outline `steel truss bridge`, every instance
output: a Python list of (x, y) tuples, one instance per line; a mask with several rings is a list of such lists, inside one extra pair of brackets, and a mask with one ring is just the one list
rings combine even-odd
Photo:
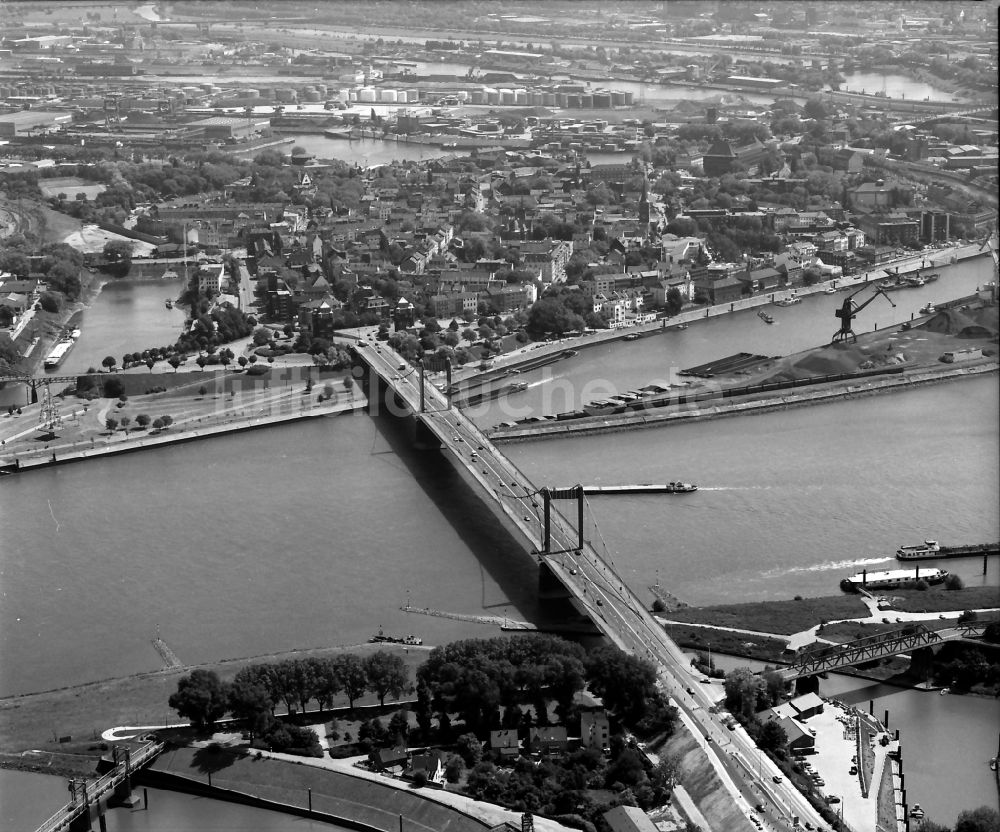
[(924, 647), (939, 645), (946, 641), (981, 636), (989, 622), (975, 622), (932, 629), (919, 622), (910, 623), (898, 629), (877, 634), (840, 645), (813, 646), (800, 651), (791, 665), (780, 672), (786, 681), (841, 669), (912, 651)]

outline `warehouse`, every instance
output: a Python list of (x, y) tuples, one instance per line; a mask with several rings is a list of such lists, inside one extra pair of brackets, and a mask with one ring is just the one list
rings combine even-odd
[(26, 136), (42, 132), (50, 132), (70, 123), (73, 117), (67, 112), (49, 112), (32, 110), (11, 113), (0, 115), (0, 138), (9, 139), (21, 136)]
[(257, 117), (237, 117), (215, 116), (191, 122), (185, 126), (204, 128), (204, 137), (208, 140), (222, 141), (229, 140), (244, 140), (261, 133), (263, 129), (270, 127), (270, 119)]

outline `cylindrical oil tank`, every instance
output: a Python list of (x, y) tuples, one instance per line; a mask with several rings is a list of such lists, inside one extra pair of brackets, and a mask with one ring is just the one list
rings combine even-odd
[(396, 103), (398, 98), (397, 90), (393, 89), (379, 89), (379, 101), (389, 103)]
[(363, 102), (374, 102), (376, 99), (376, 90), (371, 87), (363, 87), (358, 90), (358, 101)]

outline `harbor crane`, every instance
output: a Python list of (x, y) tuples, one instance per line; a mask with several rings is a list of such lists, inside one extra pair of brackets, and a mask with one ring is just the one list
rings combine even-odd
[(896, 305), (882, 288), (876, 286), (876, 292), (871, 298), (859, 304), (852, 299), (867, 288), (866, 284), (846, 298), (840, 308), (835, 311), (835, 316), (841, 319), (840, 329), (833, 336), (831, 343), (845, 342), (849, 335), (855, 344), (857, 339), (852, 327), (853, 319), (868, 305), (880, 295), (884, 296), (895, 309)]

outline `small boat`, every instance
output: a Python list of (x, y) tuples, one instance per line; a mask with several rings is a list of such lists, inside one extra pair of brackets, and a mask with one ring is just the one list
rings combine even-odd
[(173, 305), (173, 303), (171, 299), (166, 299), (165, 302), (165, 307), (168, 309), (172, 309)]
[(784, 307), (794, 305), (802, 302), (802, 298), (796, 295), (792, 295), (792, 296), (775, 301), (775, 305)]
[(935, 306), (930, 301), (919, 310), (921, 314), (935, 314), (936, 310)]
[(834, 286), (829, 286), (824, 289), (824, 293), (827, 294), (834, 294), (838, 291), (837, 290)]
[(767, 324), (774, 324), (774, 318), (762, 310), (758, 312), (758, 317)]
[(950, 688), (943, 688), (939, 691), (939, 695), (946, 695), (950, 693)]
[(624, 336), (623, 339), (625, 341), (633, 341), (638, 340), (641, 336), (637, 333), (631, 333)]
[(910, 817), (917, 819), (921, 819), (925, 816), (925, 812), (920, 806), (919, 804), (914, 804), (909, 813)]
[(991, 769), (991, 770), (996, 771), (997, 769), (998, 762), (997, 758), (993, 757), (989, 762), (989, 765)]
[(680, 330), (685, 330), (690, 326), (687, 324), (680, 324), (675, 327), (675, 329)]

